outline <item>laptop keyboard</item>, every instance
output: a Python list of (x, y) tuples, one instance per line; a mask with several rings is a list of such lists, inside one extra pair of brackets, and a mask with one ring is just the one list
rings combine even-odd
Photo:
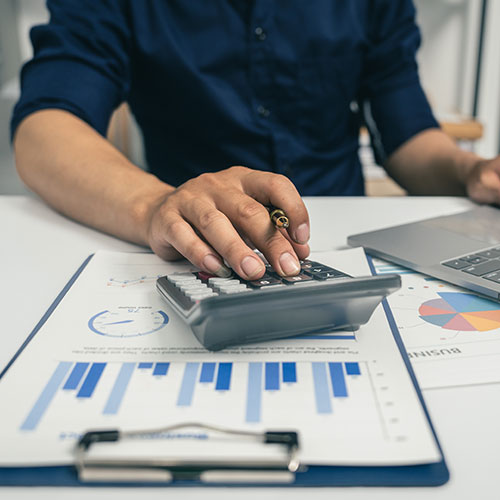
[(495, 247), (478, 252), (441, 263), (445, 266), (491, 281), (498, 283), (500, 283), (500, 247)]

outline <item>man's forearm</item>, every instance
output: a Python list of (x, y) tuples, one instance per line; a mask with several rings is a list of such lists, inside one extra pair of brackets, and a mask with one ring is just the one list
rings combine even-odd
[(84, 122), (73, 115), (64, 111), (50, 109), (37, 112), (27, 117), (20, 125), (16, 133), (14, 144), (17, 169), (25, 184), (63, 214), (121, 238), (147, 246), (147, 223), (150, 213), (173, 188), (163, 183), (154, 176), (143, 171), (131, 163), (105, 139)]
[[(175, 188), (164, 183), (133, 165), (107, 141), (81, 120), (64, 111), (46, 110), (29, 115), (18, 127), (14, 143), (18, 171), (26, 184), (59, 211), (86, 224), (136, 243), (150, 246), (156, 254), (167, 260), (184, 257), (206, 272), (224, 277), (231, 274), (225, 262), (240, 276), (249, 280), (261, 278), (265, 271), (264, 263), (246, 243), (243, 238), (253, 243), (263, 254), (276, 271), (283, 276), (293, 276), (300, 272), (299, 260), (309, 256), (309, 221), (306, 208), (295, 187), (286, 177), (238, 166), (200, 175)], [(291, 219), (285, 235), (271, 223), (266, 205), (279, 206)]]
[(384, 166), (391, 177), (395, 180), (411, 194), (420, 195), (454, 195), (461, 196), (466, 195), (466, 177), (472, 169), (481, 159), (475, 154), (461, 150), (443, 131), (436, 129), (431, 129), (422, 132), (405, 143), (392, 154)]

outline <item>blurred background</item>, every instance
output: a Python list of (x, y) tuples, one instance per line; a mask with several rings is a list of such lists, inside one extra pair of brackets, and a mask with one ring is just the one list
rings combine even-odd
[[(414, 0), (423, 37), (422, 47), (419, 54), (420, 74), (425, 91), (444, 130), (464, 147), (487, 157), (500, 154), (500, 29), (500, 0)], [(32, 50), (29, 40), (29, 29), (34, 25), (49, 20), (44, 0), (1, 0), (0, 5), (0, 194), (23, 194), (27, 192), (16, 175), (9, 136), (9, 124), (11, 111), (19, 95), (19, 71), (22, 63), (31, 57)], [(126, 107), (122, 105), (113, 117), (108, 134), (113, 143), (138, 165), (145, 167), (140, 134)], [(401, 195), (405, 192), (387, 178), (383, 170), (375, 164), (369, 143), (368, 135), (361, 130), (360, 153), (367, 181), (367, 194), (372, 195)]]

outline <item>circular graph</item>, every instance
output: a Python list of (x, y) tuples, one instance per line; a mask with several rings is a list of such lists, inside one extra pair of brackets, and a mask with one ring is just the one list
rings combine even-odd
[(459, 331), (487, 331), (500, 328), (500, 304), (494, 302), (471, 294), (456, 292), (444, 292), (437, 294), (442, 298), (426, 301), (421, 305), (418, 312), (421, 318), (427, 322), (445, 329)]
[(102, 311), (91, 317), (88, 323), (90, 330), (100, 335), (112, 337), (132, 337), (150, 334), (159, 330), (167, 324), (169, 319), (166, 313), (160, 310), (154, 311), (150, 309), (136, 308), (118, 308), (120, 309)]

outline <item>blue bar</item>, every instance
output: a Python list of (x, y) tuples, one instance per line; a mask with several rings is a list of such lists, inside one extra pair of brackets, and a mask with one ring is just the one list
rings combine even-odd
[(203, 383), (210, 383), (214, 381), (215, 367), (216, 364), (212, 362), (203, 362), (202, 365), (200, 377), (200, 382)]
[(265, 365), (265, 391), (275, 390), (280, 390), (279, 369), (279, 363), (275, 362), (266, 362)]
[(312, 366), (314, 385), (317, 412), (320, 414), (327, 414), (332, 413), (332, 408), (329, 390), (325, 363), (321, 362), (313, 362)]
[(90, 398), (92, 395), (106, 365), (106, 363), (93, 363), (78, 393), (77, 394), (77, 398)]
[(170, 363), (168, 362), (160, 362), (155, 364), (155, 367), (153, 373), (154, 376), (163, 376), (167, 375)]
[(199, 363), (195, 363), (191, 362), (186, 364), (177, 402), (177, 406), (190, 406), (192, 402), (197, 375), (199, 366)]
[(344, 375), (342, 367), (342, 363), (338, 362), (332, 362), (328, 363), (333, 392), (333, 397), (348, 397), (347, 390)]
[(282, 369), (283, 383), (293, 383), (297, 382), (296, 369), (296, 363), (292, 362), (285, 362), (283, 363), (282, 364)]
[(73, 363), (71, 362), (60, 362), (37, 400), (20, 428), (22, 430), (34, 430), (40, 421), (58, 390)]
[(153, 367), (153, 363), (151, 362), (140, 362), (138, 366), (139, 369), (151, 369)]
[(88, 361), (84, 363), (80, 362), (76, 363), (72, 370), (63, 387), (63, 390), (75, 390), (78, 386), (89, 365)]
[(261, 418), (262, 383), (262, 362), (249, 362), (246, 412), (246, 422), (260, 422)]
[(128, 384), (134, 371), (135, 363), (129, 363), (123, 363), (119, 373), (111, 391), (110, 395), (103, 411), (103, 414), (117, 414), (127, 388)]
[(361, 374), (359, 364), (356, 362), (346, 362), (345, 365), (347, 375), (359, 375)]
[(232, 367), (232, 363), (219, 363), (216, 385), (215, 390), (219, 391), (230, 390), (230, 384)]

